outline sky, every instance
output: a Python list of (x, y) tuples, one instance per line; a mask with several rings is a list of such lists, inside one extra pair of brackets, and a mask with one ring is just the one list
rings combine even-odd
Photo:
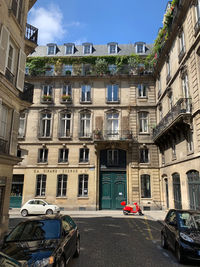
[(168, 0), (85, 0), (37, 0), (36, 4), (32, 8), (29, 13), (28, 22), (39, 29), (39, 36), (38, 45), (45, 45), (48, 43), (55, 43), (58, 45), (62, 45), (69, 42), (75, 43), (77, 45), (81, 44), (85, 42), (90, 42), (96, 45), (99, 44), (106, 44), (110, 42), (116, 42), (120, 44), (128, 44), (140, 41), (148, 43), (153, 43), (156, 38), (159, 29), (162, 25), (163, 17)]

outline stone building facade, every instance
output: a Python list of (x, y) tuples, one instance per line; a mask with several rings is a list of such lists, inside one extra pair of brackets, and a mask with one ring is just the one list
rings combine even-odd
[(200, 1), (180, 1), (174, 12), (169, 37), (162, 47), (157, 60), (156, 75), (157, 114), (158, 125), (154, 128), (153, 138), (160, 151), (160, 170), (162, 201), (162, 208), (181, 208), (200, 209), (200, 137), (200, 73)]
[(17, 156), (17, 139), (19, 119), (19, 115), (20, 111), (29, 106), (30, 102), (27, 96), (28, 88), (28, 84), (27, 84), (24, 92), (24, 77), (26, 57), (36, 47), (37, 39), (37, 30), (30, 25), (26, 24), (27, 18), (27, 13), (36, 1), (37, 0), (24, 1), (8, 0), (10, 1), (2, 0), (0, 3), (0, 236), (7, 230), (8, 224), (8, 213), (12, 180), (13, 166), (21, 160)]
[[(14, 178), (16, 182), (20, 176), (23, 181), (23, 186), (19, 187), (23, 194), (22, 203), (31, 198), (43, 198), (66, 209), (92, 210), (105, 209), (122, 209), (120, 204), (123, 199), (128, 202), (137, 201), (145, 209), (157, 209), (161, 208), (158, 150), (152, 139), (152, 128), (156, 122), (156, 106), (155, 83), (152, 71), (142, 64), (135, 65), (134, 59), (125, 65), (114, 64), (110, 61), (119, 61), (122, 55), (126, 59), (135, 53), (139, 58), (145, 58), (150, 52), (153, 46), (140, 42), (135, 44), (123, 45), (113, 42), (106, 45), (94, 45), (90, 43), (85, 43), (77, 46), (71, 43), (60, 46), (49, 44), (45, 46), (38, 46), (33, 54), (29, 57), (27, 73), (27, 80), (34, 85), (34, 91), (33, 104), (20, 114), (19, 149), (23, 161), (14, 167)], [(32, 67), (31, 59), (36, 59), (40, 69)], [(89, 60), (95, 64), (89, 64)], [(108, 58), (108, 63), (104, 63)], [(45, 62), (45, 66), (40, 66)]]

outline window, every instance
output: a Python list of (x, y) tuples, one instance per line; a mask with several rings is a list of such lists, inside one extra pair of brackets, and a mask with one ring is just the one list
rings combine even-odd
[(47, 65), (46, 68), (45, 72), (45, 76), (53, 76), (54, 75), (55, 65)]
[(78, 195), (79, 197), (83, 197), (88, 196), (88, 175), (82, 174), (84, 175), (79, 175), (79, 186), (78, 190), (79, 188)]
[(61, 113), (60, 116), (60, 135), (58, 135), (62, 138), (69, 137), (71, 136), (71, 113)]
[(165, 155), (164, 150), (161, 150), (161, 160), (163, 166), (165, 163)]
[(91, 54), (92, 52), (92, 44), (83, 44), (83, 53), (86, 54)]
[(160, 122), (163, 118), (163, 111), (162, 104), (160, 104), (159, 107), (159, 116)]
[(171, 110), (173, 106), (173, 95), (171, 92), (168, 96), (169, 106), (169, 110)]
[(162, 90), (161, 82), (161, 78), (159, 76), (158, 81), (158, 99), (160, 97)]
[(91, 137), (91, 114), (89, 113), (83, 113), (82, 115), (81, 113), (80, 120), (80, 137)]
[(40, 137), (47, 138), (51, 136), (51, 113), (42, 113), (41, 116), (41, 120), (40, 133)]
[(12, 0), (12, 4), (11, 9), (13, 13), (17, 20), (18, 20), (19, 24), (21, 24), (22, 15), (23, 1), (24, 0)]
[(7, 123), (8, 117), (8, 110), (4, 105), (0, 104), (0, 138), (5, 140), (6, 139), (7, 139), (7, 125), (8, 121)]
[(200, 18), (200, 0), (198, 0), (196, 8), (196, 12), (197, 22)]
[(91, 100), (91, 86), (89, 85), (82, 85), (81, 90), (81, 101), (84, 102), (90, 102)]
[(148, 133), (148, 113), (146, 112), (142, 112), (140, 113), (139, 114), (139, 132), (142, 133)]
[(141, 54), (141, 53), (145, 53), (145, 43), (136, 43), (136, 53)]
[(191, 130), (190, 129), (187, 133), (187, 139), (188, 153), (189, 153), (193, 152), (194, 148), (193, 141), (193, 134)]
[(108, 53), (111, 54), (116, 54), (118, 51), (117, 52), (118, 48), (118, 44), (116, 43), (109, 43), (108, 46)]
[(65, 44), (66, 49), (65, 53), (66, 51), (66, 54), (74, 54), (75, 47), (74, 44)]
[(8, 56), (7, 67), (10, 72), (12, 73), (13, 72), (13, 68), (14, 56), (14, 48), (12, 44), (9, 45)]
[(116, 84), (112, 84), (114, 85), (108, 85), (107, 88), (107, 101), (110, 102), (115, 102), (119, 101), (119, 96), (118, 98), (119, 92), (119, 86)]
[(57, 178), (57, 197), (66, 197), (67, 189), (67, 175), (66, 175), (60, 174), (62, 175), (58, 175)]
[(50, 55), (55, 55), (56, 53), (56, 45), (54, 44), (47, 44), (47, 54)]
[(46, 175), (40, 174), (42, 175), (37, 175), (36, 180), (36, 196), (45, 196), (46, 186)]
[(119, 159), (118, 150), (108, 150), (107, 153), (107, 164), (110, 166), (117, 166), (119, 163)]
[(80, 149), (79, 162), (82, 163), (89, 162), (89, 149), (87, 148), (82, 148)]
[(174, 139), (172, 142), (172, 159), (176, 159), (176, 145)]
[(144, 174), (145, 175), (141, 175), (141, 198), (151, 198), (151, 192), (150, 179), (150, 175)]
[(117, 136), (115, 135), (119, 135), (119, 115), (120, 114), (112, 112), (114, 113), (108, 113), (107, 116), (107, 133), (108, 137), (112, 137), (110, 138)]
[(185, 41), (184, 32), (182, 31), (179, 37), (179, 41), (180, 53), (184, 53), (185, 51)]
[(147, 86), (143, 84), (139, 84), (138, 87), (138, 96), (142, 98), (146, 98), (147, 96)]
[(170, 59), (169, 57), (166, 63), (167, 71), (167, 79), (170, 79), (171, 72), (171, 68)]
[(66, 102), (67, 101), (71, 101), (72, 95), (72, 89), (71, 85), (64, 85), (62, 89), (62, 101)]
[(42, 99), (44, 102), (48, 102), (49, 100), (51, 103), (52, 99), (52, 85), (45, 85), (43, 86), (42, 95)]
[(19, 123), (19, 127), (18, 136), (20, 138), (24, 138), (25, 134), (26, 120), (26, 113), (24, 112), (22, 113), (20, 113)]
[(149, 163), (149, 152), (148, 148), (142, 148), (144, 149), (140, 149), (140, 163)]
[(68, 162), (68, 158), (69, 150), (65, 148), (61, 148), (63, 149), (59, 149), (59, 155), (58, 162), (61, 163), (67, 163)]
[(39, 149), (39, 152), (38, 163), (47, 163), (48, 159), (48, 149), (46, 148), (41, 148), (43, 149)]
[(108, 69), (110, 73), (111, 75), (112, 73), (112, 75), (117, 73), (117, 66), (113, 64), (109, 65), (108, 64)]
[(190, 113), (191, 112), (191, 108), (189, 91), (189, 85), (188, 78), (187, 74), (185, 74), (182, 80), (183, 96), (185, 98), (182, 104), (183, 106), (185, 105), (186, 112)]

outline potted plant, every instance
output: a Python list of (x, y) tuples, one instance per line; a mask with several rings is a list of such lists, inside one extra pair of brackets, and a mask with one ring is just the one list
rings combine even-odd
[(71, 96), (69, 95), (62, 95), (62, 101), (70, 101), (71, 100)]
[(70, 70), (66, 70), (65, 74), (68, 76), (71, 76), (71, 71)]
[(50, 95), (43, 95), (43, 101), (46, 101), (44, 102), (49, 101), (49, 103), (52, 99), (52, 96)]
[(95, 63), (95, 70), (98, 75), (102, 75), (106, 73), (108, 69), (108, 65), (105, 59), (100, 59), (100, 58), (96, 60)]

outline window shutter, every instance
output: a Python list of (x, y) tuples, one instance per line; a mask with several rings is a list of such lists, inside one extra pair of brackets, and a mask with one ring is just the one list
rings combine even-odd
[(8, 50), (9, 36), (9, 32), (5, 26), (3, 25), (1, 30), (0, 41), (0, 72), (4, 74), (5, 74), (6, 68), (7, 58)]
[(19, 61), (18, 67), (17, 82), (17, 88), (21, 91), (23, 92), (24, 88), (24, 84), (25, 70), (26, 59), (26, 55), (20, 48)]
[(12, 125), (11, 144), (10, 142), (10, 154), (16, 156), (17, 154), (17, 140), (18, 136), (19, 120), (19, 114), (18, 112), (14, 110), (13, 114)]

